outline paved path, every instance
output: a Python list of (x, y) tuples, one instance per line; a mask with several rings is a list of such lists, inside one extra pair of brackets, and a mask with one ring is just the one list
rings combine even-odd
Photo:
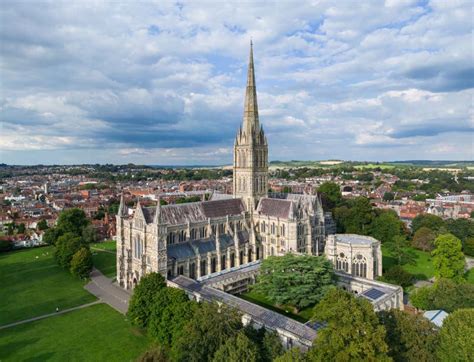
[(131, 294), (113, 283), (112, 279), (106, 277), (98, 270), (94, 268), (90, 276), (92, 280), (84, 288), (97, 297), (102, 301), (118, 311), (123, 314), (127, 313), (128, 308), (128, 304)]
[(61, 311), (43, 315), (25, 320), (20, 321), (1, 326), (0, 325), (0, 330), (8, 328), (27, 323), (43, 319), (60, 315), (73, 311), (89, 307), (98, 304), (102, 303), (101, 299), (100, 301), (96, 301), (75, 307), (74, 307), (67, 309), (61, 310)]

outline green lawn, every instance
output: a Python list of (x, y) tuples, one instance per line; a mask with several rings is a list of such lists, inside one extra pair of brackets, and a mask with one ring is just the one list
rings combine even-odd
[(110, 240), (106, 241), (97, 243), (90, 244), (91, 247), (94, 248), (111, 251), (116, 251), (116, 242), (112, 240)]
[(96, 298), (83, 289), (84, 283), (56, 264), (53, 258), (53, 246), (17, 251), (0, 254), (0, 325), (6, 324), (54, 312), (57, 307), (64, 309), (84, 304), (96, 300)]
[[(434, 275), (434, 270), (430, 253), (419, 250), (412, 248), (406, 248), (412, 255), (414, 259), (413, 264), (406, 264), (402, 265), (403, 269), (412, 274), (419, 280), (426, 280), (432, 278)], [(396, 264), (396, 260), (391, 254), (389, 250), (382, 244), (383, 264), (383, 270), (385, 271)]]
[(94, 266), (99, 270), (105, 275), (110, 278), (114, 278), (116, 275), (116, 254), (104, 251), (100, 251), (92, 249), (92, 257)]
[(277, 307), (272, 303), (264, 296), (253, 291), (249, 291), (238, 295), (238, 297), (276, 312), (303, 323), (307, 322), (312, 316), (312, 312), (313, 306), (306, 308), (302, 310), (297, 314), (293, 313), (292, 307), (285, 306)]
[(469, 283), (474, 284), (474, 269), (470, 269), (466, 274), (466, 279), (468, 282)]
[(17, 326), (0, 331), (0, 361), (133, 361), (149, 346), (149, 339), (140, 331), (131, 327), (122, 315), (106, 305), (100, 304), (65, 314), (30, 323)]

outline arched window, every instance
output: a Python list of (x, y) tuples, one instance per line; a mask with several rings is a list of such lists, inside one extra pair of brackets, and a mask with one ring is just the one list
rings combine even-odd
[(230, 266), (232, 269), (235, 265), (235, 254), (233, 253), (231, 253), (230, 258)]
[(285, 236), (285, 227), (284, 223), (281, 227), (281, 232), (282, 236)]
[(201, 260), (200, 265), (201, 273), (200, 271), (201, 276), (203, 276), (207, 274), (207, 265), (206, 260)]
[(361, 277), (366, 278), (367, 276), (367, 261), (365, 257), (363, 257), (360, 253), (353, 258), (352, 263), (352, 275), (353, 275), (357, 277)]
[(195, 240), (196, 238), (196, 231), (193, 227), (193, 229), (191, 229), (190, 234), (190, 238), (191, 240)]
[(227, 269), (226, 268), (226, 255), (222, 255), (221, 258), (221, 270)]
[(191, 263), (190, 266), (189, 275), (191, 279), (195, 279), (196, 277), (196, 267), (195, 263)]
[(211, 262), (211, 273), (215, 273), (216, 271), (216, 258), (214, 257), (212, 257)]

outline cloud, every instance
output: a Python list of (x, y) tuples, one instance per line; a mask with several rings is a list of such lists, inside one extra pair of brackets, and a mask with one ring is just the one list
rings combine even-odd
[[(94, 3), (42, 3), (41, 8), (22, 2), (7, 2), (0, 9), (0, 30), (2, 82), (0, 86), (0, 158), (7, 163), (61, 162), (229, 163), (234, 138), (242, 117), (249, 38), (254, 39), (257, 83), (261, 121), (269, 139), (271, 159), (345, 158), (372, 159), (455, 158), (472, 159), (472, 103), (474, 80), (471, 34), (471, 5), (469, 1), (386, 1), (364, 2), (355, 10), (351, 2), (309, 2), (296, 7), (290, 2), (240, 4), (228, 2), (217, 5), (213, 3)], [(447, 147), (440, 146), (444, 137)]]

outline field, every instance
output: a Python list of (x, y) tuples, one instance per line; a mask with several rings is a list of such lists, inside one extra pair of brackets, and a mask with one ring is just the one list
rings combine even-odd
[(84, 282), (74, 277), (68, 272), (59, 267), (55, 262), (52, 255), (53, 247), (42, 247), (33, 249), (9, 252), (0, 254), (0, 278), (1, 282), (0, 325), (6, 324), (54, 312), (56, 308), (64, 309), (84, 304), (96, 300), (96, 298), (83, 289)]
[(94, 266), (104, 274), (108, 277), (113, 278), (116, 276), (116, 256), (115, 252), (116, 248), (116, 244), (115, 241), (107, 241), (105, 242), (92, 244), (91, 249), (93, 261)]
[[(407, 251), (413, 256), (414, 260), (413, 264), (406, 264), (402, 265), (403, 269), (410, 273), (414, 275), (416, 279), (421, 280), (426, 280), (432, 278), (434, 275), (434, 270), (432, 262), (430, 253), (419, 250), (412, 248), (407, 248)], [(396, 259), (393, 257), (388, 249), (382, 245), (383, 263), (383, 267), (384, 271), (388, 270), (392, 266), (396, 265)]]
[(42, 320), (21, 325), (0, 331), (0, 361), (129, 361), (134, 360), (149, 346), (149, 340), (138, 330), (132, 328), (122, 315), (115, 311), (105, 304), (101, 304)]

